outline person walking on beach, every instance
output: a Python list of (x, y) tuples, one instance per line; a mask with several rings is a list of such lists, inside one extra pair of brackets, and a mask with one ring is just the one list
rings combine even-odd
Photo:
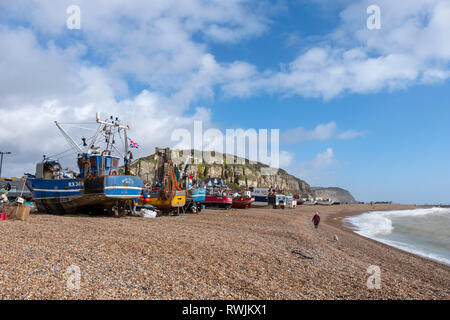
[(136, 216), (136, 208), (138, 204), (137, 200), (136, 199), (132, 199), (130, 204), (130, 208), (132, 212), (133, 215)]
[(316, 213), (312, 219), (314, 225), (316, 229), (317, 229), (320, 222), (320, 217), (319, 212), (316, 211)]

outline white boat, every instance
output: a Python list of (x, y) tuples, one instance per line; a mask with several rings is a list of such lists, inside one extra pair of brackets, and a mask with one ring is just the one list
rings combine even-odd
[(266, 206), (269, 204), (268, 202), (269, 188), (250, 188), (251, 193), (251, 197), (254, 198), (253, 206)]
[(286, 196), (285, 199), (285, 203), (286, 207), (291, 208), (296, 208), (297, 204), (297, 200), (292, 196)]

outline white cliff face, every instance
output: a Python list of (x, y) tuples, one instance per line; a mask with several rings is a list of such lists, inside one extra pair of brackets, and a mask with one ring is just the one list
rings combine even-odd
[(346, 190), (341, 188), (332, 187), (328, 188), (313, 187), (311, 188), (315, 198), (318, 199), (324, 200), (328, 200), (332, 202), (351, 203), (355, 203), (356, 201), (349, 191)]
[[(355, 200), (349, 191), (339, 188), (323, 188), (319, 187), (311, 188), (308, 183), (293, 176), (281, 169), (277, 170), (270, 170), (275, 174), (266, 175), (268, 166), (260, 163), (250, 164), (248, 160), (244, 159), (239, 159), (246, 164), (227, 164), (225, 159), (221, 165), (217, 163), (211, 164), (200, 163), (198, 164), (188, 164), (186, 168), (187, 172), (192, 175), (195, 179), (200, 180), (213, 177), (222, 178), (233, 188), (264, 187), (276, 186), (283, 190), (293, 194), (298, 194), (305, 198), (313, 198), (325, 200), (329, 200), (333, 202), (350, 203), (355, 203)], [(145, 183), (153, 184), (157, 180), (158, 172), (162, 162), (158, 153), (150, 156), (138, 159), (130, 166), (136, 175), (142, 178)], [(217, 158), (221, 156), (224, 160), (226, 155), (217, 154)]]
[[(211, 177), (219, 177), (224, 179), (231, 186), (238, 186), (242, 188), (255, 187), (267, 187), (276, 186), (281, 189), (291, 193), (302, 194), (305, 196), (311, 196), (312, 192), (310, 186), (305, 182), (289, 174), (285, 171), (281, 169), (277, 170), (271, 170), (275, 174), (267, 175), (265, 174), (267, 170), (262, 170), (270, 167), (260, 163), (250, 164), (248, 160), (244, 159), (245, 164), (227, 164), (225, 160), (223, 164), (206, 164), (202, 163), (198, 164), (187, 164), (186, 171), (197, 179), (203, 179)], [(135, 174), (143, 179), (145, 183), (152, 183), (156, 181), (159, 164), (159, 155), (155, 154), (150, 156), (138, 159), (130, 165)], [(199, 178), (199, 172), (201, 175)]]

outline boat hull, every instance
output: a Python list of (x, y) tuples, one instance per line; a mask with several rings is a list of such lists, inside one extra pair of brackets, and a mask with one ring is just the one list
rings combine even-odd
[(251, 207), (254, 200), (253, 198), (234, 198), (232, 202), (232, 207), (235, 208), (249, 208)]
[(159, 197), (151, 197), (146, 200), (146, 204), (149, 204), (157, 208), (165, 213), (167, 213), (177, 208), (179, 208), (183, 207), (186, 203), (186, 196), (184, 195), (175, 195), (175, 196), (169, 199), (164, 199), (158, 196)]
[(232, 198), (225, 196), (205, 196), (205, 198), (204, 205), (208, 207), (219, 207), (228, 209), (229, 208), (232, 206)]
[(124, 203), (128, 200), (135, 199), (139, 197), (142, 191), (142, 179), (132, 176), (101, 176), (82, 179), (63, 179), (55, 180), (30, 178), (27, 182), (29, 187), (33, 193), (33, 199), (39, 212), (52, 213), (58, 214), (84, 212), (86, 211), (95, 212), (110, 209), (119, 203)]
[(198, 189), (195, 189), (189, 190), (188, 195), (189, 198), (196, 202), (203, 202), (205, 201), (206, 193), (206, 189), (202, 188)]
[(268, 197), (266, 196), (254, 196), (254, 200), (255, 198), (253, 205), (256, 206), (267, 206), (269, 204), (268, 201)]
[(251, 193), (251, 197), (255, 199), (253, 205), (256, 206), (267, 206), (269, 205), (268, 198), (269, 192), (269, 188), (254, 188), (252, 192)]

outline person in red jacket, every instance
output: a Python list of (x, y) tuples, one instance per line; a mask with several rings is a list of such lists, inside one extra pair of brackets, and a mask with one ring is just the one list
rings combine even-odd
[(313, 222), (316, 229), (317, 229), (320, 222), (320, 217), (319, 212), (316, 212), (316, 213), (312, 219)]

